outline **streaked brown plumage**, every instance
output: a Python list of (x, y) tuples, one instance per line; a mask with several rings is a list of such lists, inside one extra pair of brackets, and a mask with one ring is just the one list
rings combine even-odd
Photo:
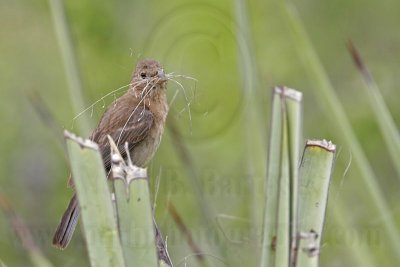
[[(132, 163), (140, 167), (145, 167), (154, 155), (160, 143), (168, 111), (168, 105), (166, 95), (166, 85), (167, 79), (159, 62), (150, 59), (146, 59), (138, 63), (134, 72), (129, 90), (109, 106), (103, 115), (97, 127), (92, 134), (90, 139), (98, 143), (103, 160), (105, 169), (107, 174), (111, 167), (110, 156), (110, 150), (107, 135), (111, 136), (117, 144), (122, 154), (126, 151), (122, 148), (126, 142), (128, 142)], [(62, 249), (66, 247), (71, 239), (79, 216), (79, 209), (76, 195), (74, 194), (58, 226), (53, 238), (53, 245)]]

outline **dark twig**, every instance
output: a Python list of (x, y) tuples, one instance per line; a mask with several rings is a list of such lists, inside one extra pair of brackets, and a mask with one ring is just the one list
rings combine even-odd
[(171, 202), (169, 202), (168, 205), (168, 210), (173, 219), (178, 227), (180, 231), (184, 236), (189, 246), (196, 257), (199, 261), (204, 261), (204, 257), (203, 253), (198, 246), (194, 241), (191, 234), (189, 230), (183, 221), (177, 210)]
[(351, 55), (356, 66), (360, 72), (363, 76), (367, 84), (369, 84), (373, 82), (373, 78), (368, 69), (364, 63), (358, 51), (353, 44), (351, 40), (349, 40), (347, 44), (348, 49)]
[(171, 260), (167, 249), (167, 245), (163, 238), (158, 226), (156, 223), (154, 216), (153, 219), (155, 230), (155, 236), (157, 252), (158, 257), (159, 261), (163, 261), (165, 263), (169, 266), (172, 267), (173, 265)]
[(6, 197), (1, 194), (0, 195), (0, 208), (8, 219), (11, 226), (14, 230), (22, 245), (27, 251), (32, 252), (41, 252), (34, 241), (30, 231), (19, 216), (15, 212), (6, 198)]

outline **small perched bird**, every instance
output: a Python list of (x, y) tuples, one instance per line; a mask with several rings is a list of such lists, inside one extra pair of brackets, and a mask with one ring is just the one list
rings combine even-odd
[[(132, 163), (140, 167), (145, 167), (154, 155), (160, 143), (163, 132), (168, 111), (168, 106), (166, 94), (166, 90), (167, 78), (160, 63), (151, 59), (145, 59), (137, 64), (128, 91), (109, 106), (103, 115), (97, 127), (89, 138), (93, 141), (96, 142), (99, 146), (106, 172), (108, 173), (111, 167), (110, 152), (110, 148), (107, 135), (111, 136), (117, 145), (123, 156), (126, 157), (126, 152), (123, 148), (125, 143), (127, 142)], [(53, 238), (53, 245), (63, 250), (70, 242), (78, 220), (80, 211), (79, 210), (77, 196), (74, 194), (57, 228)], [(69, 184), (73, 186), (71, 178)]]

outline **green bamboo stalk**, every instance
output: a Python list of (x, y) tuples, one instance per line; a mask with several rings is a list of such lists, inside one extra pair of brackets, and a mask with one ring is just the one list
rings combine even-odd
[(97, 144), (89, 140), (84, 140), (66, 131), (64, 133), (67, 143), (67, 147), (71, 165), (75, 188), (79, 201), (79, 205), (81, 212), (83, 225), (90, 262), (92, 267), (107, 267), (111, 266), (120, 267), (124, 267), (124, 261), (120, 242), (118, 235), (116, 222), (114, 218), (111, 197), (108, 187), (102, 160), (99, 152)]
[(282, 98), (282, 137), (281, 148), (280, 171), (279, 179), (278, 200), (277, 224), (276, 247), (276, 255), (275, 266), (289, 266), (290, 262), (291, 235), (290, 218), (291, 212), (290, 184), (291, 180), (290, 173), (290, 168), (288, 132), (286, 109), (285, 100)]
[[(113, 161), (112, 166), (117, 213), (119, 232), (121, 243), (126, 264), (126, 266), (139, 266), (148, 267), (152, 266), (157, 267), (158, 263), (156, 248), (155, 235), (147, 175), (147, 170), (133, 165), (128, 155), (127, 165), (124, 161), (111, 137), (108, 136), (111, 148)], [(126, 144), (125, 150), (130, 151)]]
[(389, 245), (393, 252), (393, 256), (400, 262), (400, 234), (398, 227), (396, 225), (389, 207), (385, 200), (375, 175), (366, 157), (346, 115), (343, 107), (335, 93), (327, 75), (316, 53), (294, 6), (286, 1), (281, 1), (282, 6), (282, 10), (284, 14), (284, 21), (288, 22), (288, 25), (296, 44), (295, 46), (306, 67), (305, 68), (310, 77), (315, 83), (318, 90), (315, 91), (328, 110), (330, 115), (345, 139), (354, 156), (354, 159), (360, 170), (364, 181), (371, 196), (378, 210), (379, 216), (382, 218), (383, 228), (386, 233)]
[(359, 71), (362, 76), (367, 94), (367, 96), (370, 102), (377, 122), (382, 135), (391, 157), (392, 161), (397, 172), (400, 179), (400, 135), (397, 127), (395, 123), (393, 118), (390, 113), (378, 86), (372, 76), (367, 67), (364, 63), (360, 55), (354, 46), (350, 41), (348, 44), (348, 48)]
[(276, 228), (277, 230), (277, 222), (276, 220), (278, 212), (278, 194), (280, 170), (281, 149), (282, 137), (282, 122), (281, 95), (274, 90), (272, 101), (270, 129), (271, 129), (269, 140), (267, 177), (265, 185), (265, 203), (264, 212), (263, 235), (260, 267), (274, 266), (275, 258), (276, 254), (275, 253), (274, 243), (277, 235)]
[[(73, 44), (65, 14), (64, 7), (61, 0), (49, 0), (49, 4), (51, 9), (51, 13), (55, 29), (66, 74), (69, 90), (70, 97), (75, 114), (79, 114), (85, 108), (82, 92), (83, 92), (81, 79), (79, 73), (79, 68), (77, 62)], [(91, 121), (87, 117), (83, 116), (78, 121), (79, 129), (82, 135), (88, 136), (92, 128)]]
[(289, 266), (292, 261), (294, 248), (296, 245), (296, 235), (297, 227), (296, 223), (297, 213), (297, 202), (299, 151), (301, 137), (301, 102), (302, 94), (295, 90), (284, 87), (275, 89), (277, 92), (280, 88), (282, 103), (282, 142), (281, 165), (281, 174), (280, 179), (278, 212), (277, 249), (276, 256), (277, 258), (275, 266)]
[[(276, 87), (274, 90), (271, 118), (271, 129), (268, 159), (267, 181), (265, 189), (266, 195), (264, 215), (263, 244), (261, 256), (260, 266), (289, 266), (291, 255), (291, 246), (295, 245), (293, 242), (296, 231), (297, 197), (297, 183), (299, 155), (299, 145), (301, 138), (301, 102), (302, 94), (295, 90), (284, 87)], [(276, 251), (273, 244), (276, 240)]]
[(299, 217), (298, 221), (299, 229), (299, 248), (297, 262), (297, 267), (309, 267), (318, 266), (319, 253), (326, 208), (328, 197), (328, 191), (336, 147), (330, 142), (323, 140), (308, 140), (305, 147), (300, 169), (299, 205)]
[[(283, 92), (286, 97), (287, 120), (288, 126), (288, 133), (290, 169), (290, 222), (291, 248), (292, 254), (297, 246), (297, 240), (296, 235), (297, 231), (298, 189), (298, 171), (300, 160), (300, 145), (302, 138), (302, 107), (301, 103), (302, 99), (302, 93), (295, 90), (283, 87)], [(293, 259), (293, 255), (291, 255), (291, 262)]]

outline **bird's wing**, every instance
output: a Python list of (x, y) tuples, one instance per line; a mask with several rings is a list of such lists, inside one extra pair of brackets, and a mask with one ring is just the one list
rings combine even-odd
[[(143, 108), (134, 110), (130, 115), (123, 125), (122, 125), (113, 132), (109, 133), (109, 134), (117, 145), (119, 149), (121, 154), (125, 157), (126, 153), (124, 146), (126, 142), (128, 142), (130, 150), (136, 145), (140, 142), (145, 139), (149, 132), (153, 124), (154, 120), (153, 114), (147, 109)], [(100, 146), (103, 160), (106, 170), (109, 170), (111, 166), (110, 157), (110, 149), (108, 141), (105, 135), (102, 143)]]

